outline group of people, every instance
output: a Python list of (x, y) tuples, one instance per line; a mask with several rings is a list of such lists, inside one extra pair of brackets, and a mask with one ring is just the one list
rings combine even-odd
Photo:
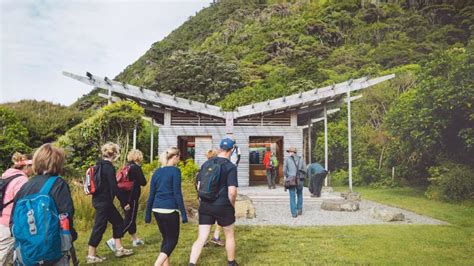
[[(74, 227), (74, 205), (68, 183), (59, 176), (64, 172), (65, 154), (63, 150), (50, 144), (45, 144), (36, 150), (32, 158), (27, 155), (16, 153), (12, 157), (13, 166), (2, 174), (0, 181), (0, 265), (14, 264), (21, 265), (47, 264), (52, 265), (69, 265), (70, 261), (77, 264), (73, 243), (77, 238), (77, 233)], [(126, 171), (127, 179), (133, 184), (125, 190), (121, 188), (114, 162), (120, 157), (120, 148), (117, 144), (109, 142), (101, 147), (101, 156), (94, 168), (94, 189), (92, 195), (92, 204), (95, 211), (95, 219), (88, 243), (87, 263), (100, 263), (107, 259), (98, 255), (97, 250), (109, 222), (112, 226), (112, 238), (105, 242), (117, 258), (132, 255), (134, 250), (125, 248), (121, 240), (127, 232), (131, 235), (133, 247), (137, 247), (145, 243), (137, 235), (137, 227), (136, 223), (141, 187), (146, 185), (147, 181), (141, 167), (144, 155), (138, 149), (131, 150), (127, 156), (127, 163), (121, 171)], [(217, 226), (211, 241), (226, 248), (228, 265), (237, 265), (235, 258), (235, 239), (234, 235), (235, 207), (238, 186), (237, 165), (240, 160), (240, 151), (232, 138), (225, 138), (220, 141), (219, 150), (209, 151), (207, 161), (202, 165), (197, 178), (196, 187), (199, 199), (199, 227), (198, 238), (193, 244), (188, 265), (196, 265), (203, 248), (207, 244), (212, 225)], [(180, 223), (188, 223), (181, 187), (181, 173), (177, 165), (180, 160), (180, 150), (172, 146), (160, 155), (161, 167), (156, 170), (151, 178), (149, 196), (146, 204), (145, 222), (150, 224), (153, 214), (162, 237), (160, 252), (154, 265), (169, 265), (171, 255), (179, 240), (180, 232)], [(310, 188), (314, 196), (320, 196), (321, 184), (325, 176), (325, 170), (318, 164), (310, 164), (307, 169), (304, 162), (293, 147), (287, 150), (289, 156), (284, 160), (283, 171), (285, 180), (296, 177), (296, 185), (284, 187), (289, 190), (291, 215), (295, 217), (302, 214), (302, 192), (305, 175), (311, 177)], [(264, 160), (265, 164), (271, 166), (267, 173), (269, 188), (275, 188), (275, 172), (279, 162), (269, 148)], [(112, 202), (117, 198), (124, 213), (124, 218)], [(48, 238), (60, 237), (60, 246), (48, 242)], [(225, 233), (225, 244), (218, 238), (221, 230)], [(53, 204), (45, 210), (45, 204)], [(47, 226), (37, 220), (46, 221)], [(45, 236), (46, 243), (39, 236)]]

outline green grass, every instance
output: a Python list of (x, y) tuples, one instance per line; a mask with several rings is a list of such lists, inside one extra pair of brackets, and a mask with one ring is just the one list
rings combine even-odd
[[(356, 188), (365, 198), (418, 212), (449, 222), (450, 225), (437, 226), (429, 225), (381, 225), (336, 227), (332, 226), (295, 228), (289, 227), (256, 227), (240, 226), (236, 228), (237, 246), (237, 260), (241, 265), (336, 264), (362, 264), (447, 265), (474, 265), (474, 241), (474, 209), (472, 204), (459, 205), (427, 200), (420, 191), (411, 188), (393, 189), (380, 189)], [(161, 238), (155, 222), (150, 225), (142, 224), (143, 214), (139, 214), (139, 233), (145, 240), (147, 245), (135, 249), (136, 255), (122, 259), (115, 259), (102, 242), (99, 248), (99, 254), (108, 256), (107, 265), (152, 265), (160, 250)], [(171, 258), (172, 265), (187, 265), (191, 246), (197, 235), (197, 224), (186, 224), (181, 227), (180, 241)], [(218, 247), (209, 247), (204, 250), (199, 261), (200, 265), (225, 265), (225, 249)], [(84, 262), (89, 234), (89, 230), (82, 230), (76, 245), (80, 259)], [(131, 246), (127, 235), (124, 242), (127, 246)], [(110, 228), (105, 235), (110, 238)], [(192, 187), (187, 187), (187, 192)]]

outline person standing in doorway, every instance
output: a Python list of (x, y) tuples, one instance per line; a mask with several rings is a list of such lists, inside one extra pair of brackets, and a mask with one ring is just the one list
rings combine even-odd
[(296, 185), (288, 188), (289, 192), (290, 202), (290, 208), (293, 219), (302, 214), (303, 200), (303, 190), (304, 180), (306, 168), (303, 158), (297, 155), (297, 151), (295, 147), (290, 147), (287, 151), (289, 155), (284, 161), (284, 168), (283, 172), (285, 180), (287, 180), (294, 177), (296, 181)]
[(326, 177), (327, 171), (318, 163), (316, 162), (309, 165), (307, 171), (307, 176), (310, 180), (309, 187), (309, 189), (311, 193), (311, 197), (320, 197), (321, 195), (322, 184), (324, 180)]
[(275, 189), (276, 187), (275, 181), (276, 177), (276, 166), (274, 165), (276, 157), (275, 156), (271, 150), (271, 146), (268, 146), (265, 153), (263, 163), (265, 167), (268, 187), (270, 189)]
[(216, 158), (212, 158), (204, 163), (201, 169), (198, 179), (199, 183), (198, 188), (198, 192), (200, 197), (199, 216), (199, 228), (198, 239), (194, 242), (190, 256), (189, 265), (196, 265), (203, 247), (207, 241), (212, 225), (217, 222), (223, 229), (225, 237), (225, 246), (227, 254), (228, 266), (233, 266), (238, 265), (235, 260), (235, 239), (234, 234), (235, 212), (235, 204), (237, 196), (237, 189), (238, 185), (237, 174), (237, 168), (229, 159), (232, 153), (234, 146), (234, 141), (228, 138), (221, 140), (219, 154)]

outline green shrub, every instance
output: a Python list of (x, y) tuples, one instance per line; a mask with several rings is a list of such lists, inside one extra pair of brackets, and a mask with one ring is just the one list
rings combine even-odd
[(189, 159), (185, 161), (181, 161), (178, 165), (181, 171), (182, 180), (183, 182), (194, 183), (195, 181), (196, 175), (200, 169), (198, 165), (195, 163), (193, 159)]
[(369, 185), (372, 188), (391, 188), (402, 187), (404, 182), (403, 181), (403, 180), (388, 178), (384, 178), (384, 179), (374, 182)]
[(470, 199), (474, 199), (474, 169), (466, 165), (458, 164), (450, 162), (445, 162), (438, 166), (430, 167), (429, 172), (430, 176), (429, 180), (431, 183), (426, 193), (427, 197), (434, 199), (438, 199), (446, 201), (452, 201), (457, 202)]

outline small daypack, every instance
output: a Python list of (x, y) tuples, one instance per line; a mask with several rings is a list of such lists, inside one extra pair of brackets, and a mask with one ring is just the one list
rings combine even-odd
[(89, 167), (87, 171), (86, 172), (85, 178), (83, 179), (83, 183), (84, 191), (86, 195), (92, 195), (96, 193), (99, 188), (101, 183), (100, 172), (100, 168), (99, 163), (94, 166)]
[(16, 178), (22, 176), (22, 174), (17, 174), (10, 177), (4, 179), (0, 179), (0, 216), (2, 216), (3, 209), (7, 206), (13, 202), (13, 198), (12, 200), (8, 202), (4, 202), (4, 199), (7, 188), (10, 182), (14, 180)]
[(61, 251), (61, 242), (59, 216), (54, 200), (49, 194), (50, 191), (58, 177), (54, 176), (49, 178), (45, 183), (39, 193), (29, 195), (17, 200), (13, 214), (13, 222), (12, 232), (15, 239), (15, 248), (17, 259), (20, 265), (33, 265), (42, 264), (60, 259), (63, 255)]
[(214, 158), (214, 159), (209, 160), (205, 163), (200, 172), (198, 177), (199, 181), (198, 194), (199, 198), (203, 200), (208, 202), (212, 202), (216, 200), (219, 196), (219, 184), (221, 176), (221, 163), (219, 163), (218, 159)]
[(272, 154), (270, 158), (270, 163), (273, 168), (277, 168), (279, 164), (278, 160), (276, 156)]
[(116, 178), (117, 182), (117, 186), (120, 190), (125, 191), (131, 191), (133, 187), (134, 183), (134, 182), (130, 180), (129, 174), (130, 170), (130, 165), (125, 165), (121, 170), (117, 172)]

